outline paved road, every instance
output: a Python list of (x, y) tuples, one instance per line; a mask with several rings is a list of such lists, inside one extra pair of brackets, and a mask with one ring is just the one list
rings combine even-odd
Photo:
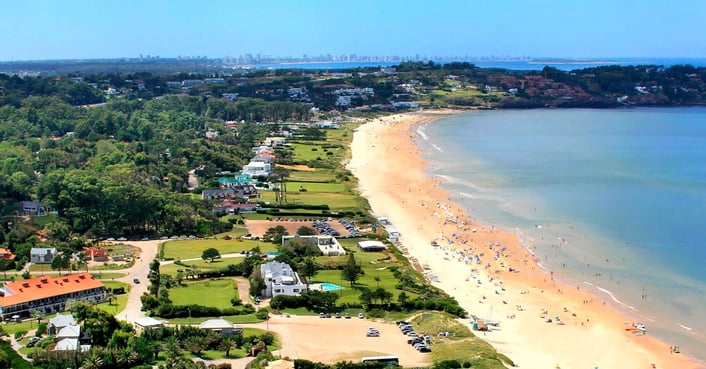
[[(140, 296), (147, 291), (149, 285), (147, 276), (149, 271), (149, 266), (155, 255), (158, 254), (159, 244), (164, 241), (156, 240), (148, 241), (123, 241), (121, 242), (141, 249), (140, 259), (130, 268), (118, 271), (122, 273), (127, 273), (126, 277), (120, 278), (117, 280), (127, 283), (131, 286), (128, 296), (127, 305), (124, 310), (116, 314), (117, 319), (132, 322), (146, 316), (145, 312), (141, 311), (141, 303)], [(138, 285), (132, 281), (136, 278), (141, 281)]]

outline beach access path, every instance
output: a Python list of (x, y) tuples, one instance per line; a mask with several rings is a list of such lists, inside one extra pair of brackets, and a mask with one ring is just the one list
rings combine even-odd
[[(682, 354), (672, 354), (669, 345), (649, 335), (637, 336), (626, 330), (631, 327), (631, 318), (583, 290), (582, 286), (567, 286), (554, 280), (553, 275), (539, 268), (535, 259), (520, 243), (515, 234), (477, 223), (468, 217), (459, 205), (449, 202), (449, 194), (439, 187), (440, 179), (429, 177), (425, 172), (426, 164), (414, 142), (416, 135), (412, 128), (430, 122), (447, 113), (441, 112), (423, 112), (394, 115), (374, 120), (357, 128), (352, 143), (352, 158), (348, 166), (359, 180), (361, 193), (368, 199), (375, 216), (388, 218), (401, 234), (401, 243), (408, 254), (427, 267), (429, 280), (457, 299), (468, 312), (482, 318), (500, 321), (487, 332), (475, 332), (494, 346), (498, 351), (507, 355), (521, 368), (654, 368), (701, 368), (701, 364)], [(431, 241), (437, 241), (438, 246), (432, 246)]]

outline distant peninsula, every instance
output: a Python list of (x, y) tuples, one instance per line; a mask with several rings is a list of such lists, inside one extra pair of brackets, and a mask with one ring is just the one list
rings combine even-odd
[[(272, 69), (256, 69), (205, 59), (98, 60), (0, 62), (0, 104), (16, 105), (26, 96), (51, 96), (62, 90), (60, 98), (71, 105), (85, 105), (105, 102), (117, 98), (136, 98), (147, 99), (170, 94), (185, 94), (230, 99), (249, 98), (305, 104), (309, 107), (324, 111), (357, 112), (395, 111), (423, 108), (491, 109), (516, 108), (608, 108), (632, 106), (682, 106), (703, 105), (706, 101), (706, 68), (687, 65), (609, 65), (596, 61), (596, 67), (568, 70), (547, 66), (540, 70), (519, 70), (500, 68), (481, 68), (469, 62), (444, 62), (422, 61), (402, 62), (396, 65), (371, 66), (367, 64), (347, 69), (313, 69), (282, 65)], [(588, 60), (564, 59), (534, 60), (530, 63), (545, 63), (591, 64)]]

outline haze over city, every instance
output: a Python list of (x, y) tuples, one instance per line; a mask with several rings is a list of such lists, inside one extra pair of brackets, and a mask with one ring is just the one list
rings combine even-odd
[(247, 54), (260, 54), (281, 57), (296, 57), (334, 54), (378, 56), (390, 55), (407, 56), (421, 55), (569, 57), (706, 57), (706, 30), (701, 24), (706, 5), (704, 1), (688, 0), (675, 2), (657, 1), (527, 1), (514, 0), (498, 1), (363, 1), (347, 2), (231, 1), (221, 0), (204, 2), (184, 1), (102, 1), (76, 0), (68, 3), (40, 0), (36, 1), (3, 3), (0, 18), (0, 61), (58, 59), (82, 59), (136, 57), (141, 54), (162, 57), (195, 56), (214, 58)]

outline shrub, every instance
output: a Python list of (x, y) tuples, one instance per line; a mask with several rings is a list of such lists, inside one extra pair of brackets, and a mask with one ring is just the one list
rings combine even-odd
[(14, 338), (17, 340), (21, 339), (23, 337), (27, 334), (27, 331), (25, 330), (19, 330), (21, 331), (17, 331), (14, 335)]
[(44, 323), (44, 322), (39, 324), (35, 334), (36, 337), (40, 337), (46, 332), (48, 323)]

